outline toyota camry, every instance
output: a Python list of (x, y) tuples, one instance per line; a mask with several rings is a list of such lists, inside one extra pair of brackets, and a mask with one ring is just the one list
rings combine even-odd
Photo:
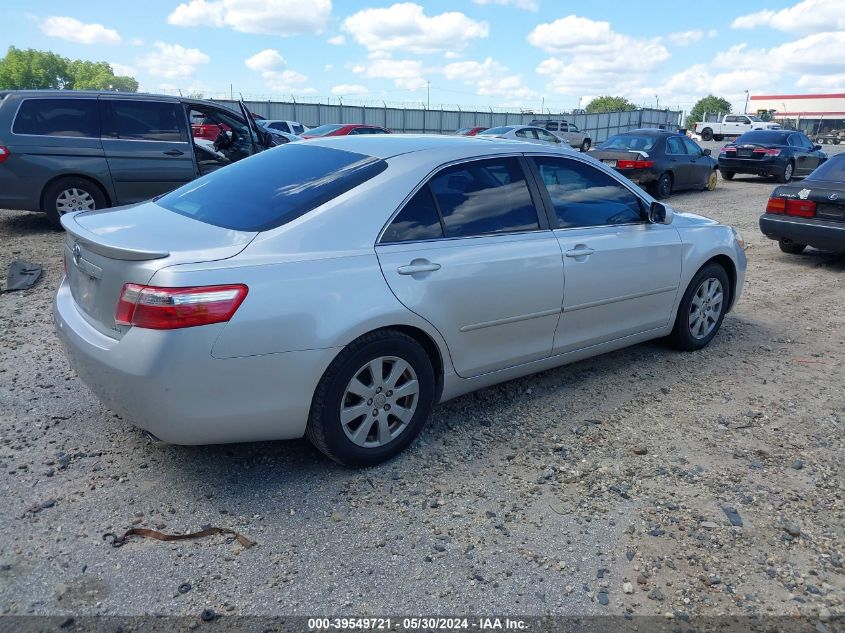
[(741, 239), (733, 229), (706, 218), (674, 211), (597, 161), (567, 149), (508, 140), (434, 136), (378, 135), (321, 139), (284, 145), (225, 167), (151, 201), (127, 207), (65, 214), (65, 273), (54, 303), (58, 333), (77, 373), (108, 407), (162, 440), (182, 445), (307, 437), (325, 454), (343, 464), (361, 466), (388, 459), (412, 443), (437, 403), (483, 387), (663, 336), (685, 351), (701, 349), (710, 342), (741, 293), (746, 265)]

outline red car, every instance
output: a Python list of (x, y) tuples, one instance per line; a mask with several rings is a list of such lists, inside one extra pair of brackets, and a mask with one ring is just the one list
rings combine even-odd
[(332, 136), (337, 136), (367, 134), (389, 134), (390, 131), (382, 127), (370, 125), (358, 124), (326, 124), (308, 130), (301, 136), (305, 139)]
[(466, 127), (458, 130), (454, 132), (455, 135), (470, 136), (474, 136), (488, 129), (487, 127)]

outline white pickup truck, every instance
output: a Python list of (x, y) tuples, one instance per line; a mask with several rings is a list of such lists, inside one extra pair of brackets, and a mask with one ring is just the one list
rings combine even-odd
[(747, 131), (753, 130), (774, 129), (781, 129), (781, 126), (777, 123), (769, 121), (764, 121), (755, 115), (735, 114), (728, 114), (723, 117), (722, 121), (718, 122), (704, 122), (696, 123), (694, 127), (695, 133), (699, 134), (704, 142), (712, 140), (720, 141), (727, 136), (738, 136)]

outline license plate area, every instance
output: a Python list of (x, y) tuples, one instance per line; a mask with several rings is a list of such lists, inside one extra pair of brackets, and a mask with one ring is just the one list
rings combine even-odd
[(72, 258), (68, 258), (68, 274), (71, 293), (78, 306), (87, 313), (92, 314), (96, 301), (97, 292), (102, 272), (100, 268), (81, 258), (77, 262)]
[(607, 159), (602, 159), (602, 161), (601, 162), (611, 167), (616, 167), (617, 165), (617, 160)]
[(821, 218), (837, 220), (845, 220), (845, 205), (823, 204), (819, 204), (816, 211), (816, 216)]
[(737, 151), (737, 156), (740, 157), (744, 158), (748, 158), (752, 157), (752, 150), (743, 150), (741, 149)]

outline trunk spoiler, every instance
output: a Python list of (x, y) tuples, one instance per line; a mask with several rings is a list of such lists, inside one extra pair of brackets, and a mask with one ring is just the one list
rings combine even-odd
[(142, 261), (166, 258), (171, 254), (167, 251), (155, 251), (124, 247), (116, 244), (109, 244), (107, 236), (97, 235), (87, 230), (75, 221), (76, 216), (84, 211), (65, 213), (61, 218), (61, 223), (66, 232), (72, 236), (75, 240), (82, 243), (88, 250), (109, 258), (128, 261)]

